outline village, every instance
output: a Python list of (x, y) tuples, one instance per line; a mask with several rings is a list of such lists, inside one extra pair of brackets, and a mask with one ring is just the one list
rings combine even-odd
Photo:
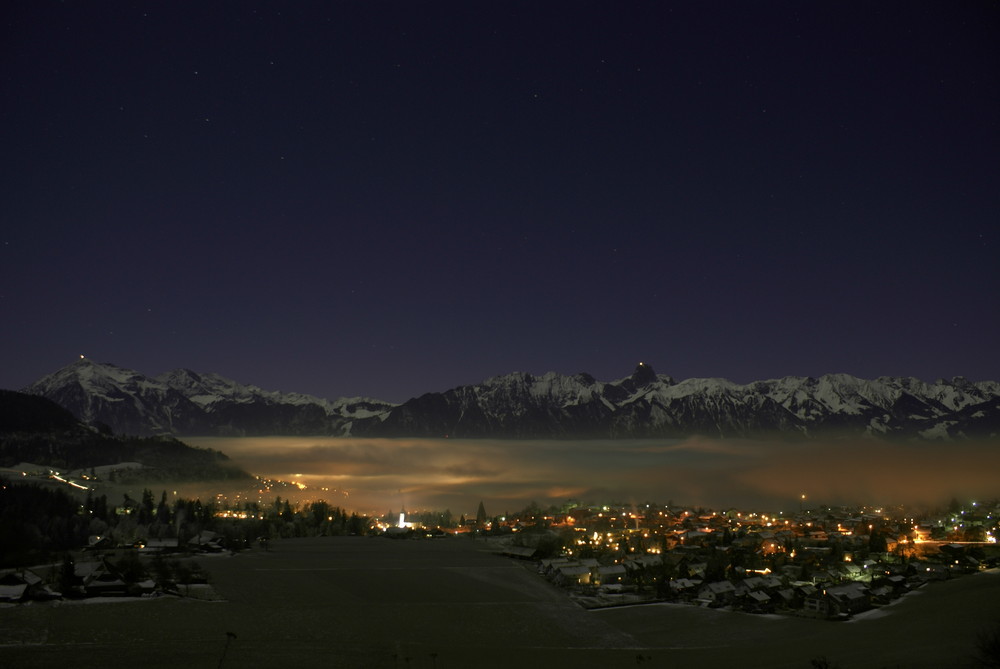
[[(888, 604), (925, 584), (997, 567), (1000, 554), (996, 541), (1000, 508), (996, 503), (959, 505), (954, 499), (947, 511), (918, 515), (903, 508), (863, 507), (821, 507), (771, 514), (736, 510), (716, 511), (655, 505), (576, 507), (536, 518), (500, 519), (499, 534), (511, 533), (502, 552), (516, 558), (537, 559), (545, 540), (529, 529), (539, 522), (564, 539), (558, 553), (538, 560), (538, 572), (570, 594), (582, 607), (595, 608), (665, 601), (717, 608), (724, 607), (751, 613), (774, 613), (837, 620)], [(498, 529), (488, 522), (479, 531), (495, 533)]]
[(186, 596), (209, 591), (210, 576), (198, 561), (200, 555), (272, 549), (284, 538), (317, 536), (348, 536), (479, 542), (482, 548), (524, 562), (586, 609), (659, 602), (837, 620), (888, 604), (925, 584), (997, 567), (1000, 553), (996, 540), (1000, 527), (1000, 502), (952, 502), (938, 511), (866, 506), (807, 506), (806, 494), (796, 501), (797, 510), (770, 513), (732, 508), (719, 511), (667, 503), (586, 505), (571, 501), (544, 509), (533, 503), (518, 513), (490, 517), (481, 502), (475, 517), (455, 519), (450, 512), (388, 513), (379, 517), (349, 513), (322, 500), (290, 502), (288, 498), (262, 504), (220, 494), (208, 503), (181, 499), (168, 503), (165, 491), (158, 504), (149, 489), (137, 500), (125, 495), (122, 505), (110, 506), (104, 497), (89, 496), (73, 515), (82, 529), (96, 530), (79, 549), (45, 565), (0, 571), (0, 603), (110, 596)]

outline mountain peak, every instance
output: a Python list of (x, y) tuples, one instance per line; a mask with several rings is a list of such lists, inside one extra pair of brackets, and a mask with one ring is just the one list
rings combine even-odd
[(58, 372), (67, 372), (78, 373), (85, 370), (105, 368), (109, 363), (101, 363), (81, 355), (80, 357), (64, 367)]
[(657, 380), (656, 374), (651, 365), (644, 362), (639, 362), (636, 367), (631, 376), (631, 379), (638, 385), (645, 385), (653, 382)]
[(138, 373), (133, 370), (122, 368), (110, 363), (98, 362), (80, 355), (80, 358), (59, 370), (48, 375), (32, 384), (25, 390), (33, 394), (43, 394), (38, 389), (47, 386), (64, 384), (68, 379), (73, 379), (82, 384), (104, 384), (109, 382), (122, 383), (127, 383), (141, 377)]

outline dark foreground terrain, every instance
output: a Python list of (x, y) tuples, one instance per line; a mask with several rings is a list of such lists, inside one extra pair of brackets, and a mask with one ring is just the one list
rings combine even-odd
[(201, 560), (221, 601), (169, 597), (141, 600), (40, 604), (0, 608), (0, 665), (14, 667), (182, 667), (189, 669), (224, 667), (504, 667), (781, 667), (810, 669), (812, 659), (822, 657), (841, 669), (974, 667), (977, 633), (1000, 626), (1000, 573), (988, 572), (926, 587), (889, 606), (844, 624), (773, 616), (758, 616), (679, 605), (653, 605), (585, 612), (533, 572), (533, 565), (496, 556), (483, 544), (464, 539), (413, 541), (342, 537), (280, 541), (268, 553), (258, 549), (234, 556), (215, 556)]

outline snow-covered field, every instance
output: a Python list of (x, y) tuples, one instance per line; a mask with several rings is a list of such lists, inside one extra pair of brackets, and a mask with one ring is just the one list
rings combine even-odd
[(165, 597), (134, 603), (36, 604), (0, 610), (0, 657), (5, 667), (218, 667), (268, 667), (550, 667), (706, 666), (809, 668), (811, 659), (824, 655), (843, 669), (870, 667), (968, 667), (978, 630), (1000, 621), (1000, 574), (987, 573), (929, 586), (917, 597), (906, 597), (881, 614), (849, 624), (744, 614), (683, 606), (653, 605), (585, 612), (534, 572), (531, 564), (495, 556), (482, 544), (463, 538), (428, 541), (402, 541), (347, 537), (279, 541), (270, 552), (255, 551), (202, 561), (222, 602)]

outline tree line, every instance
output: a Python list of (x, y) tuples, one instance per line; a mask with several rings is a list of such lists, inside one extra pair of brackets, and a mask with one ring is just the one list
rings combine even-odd
[(176, 539), (179, 548), (185, 548), (193, 538), (212, 531), (217, 537), (216, 545), (232, 550), (243, 549), (259, 539), (319, 536), (362, 535), (369, 531), (370, 519), (320, 500), (300, 506), (278, 496), (270, 503), (247, 502), (237, 506), (224, 506), (212, 501), (181, 498), (169, 499), (165, 490), (156, 496), (148, 487), (137, 500), (125, 493), (119, 503), (111, 502), (105, 494), (89, 492), (83, 502), (64, 491), (29, 483), (15, 483), (0, 478), (0, 567), (27, 566), (59, 558), (66, 552), (86, 547), (99, 538), (104, 546), (134, 546), (152, 539)]

